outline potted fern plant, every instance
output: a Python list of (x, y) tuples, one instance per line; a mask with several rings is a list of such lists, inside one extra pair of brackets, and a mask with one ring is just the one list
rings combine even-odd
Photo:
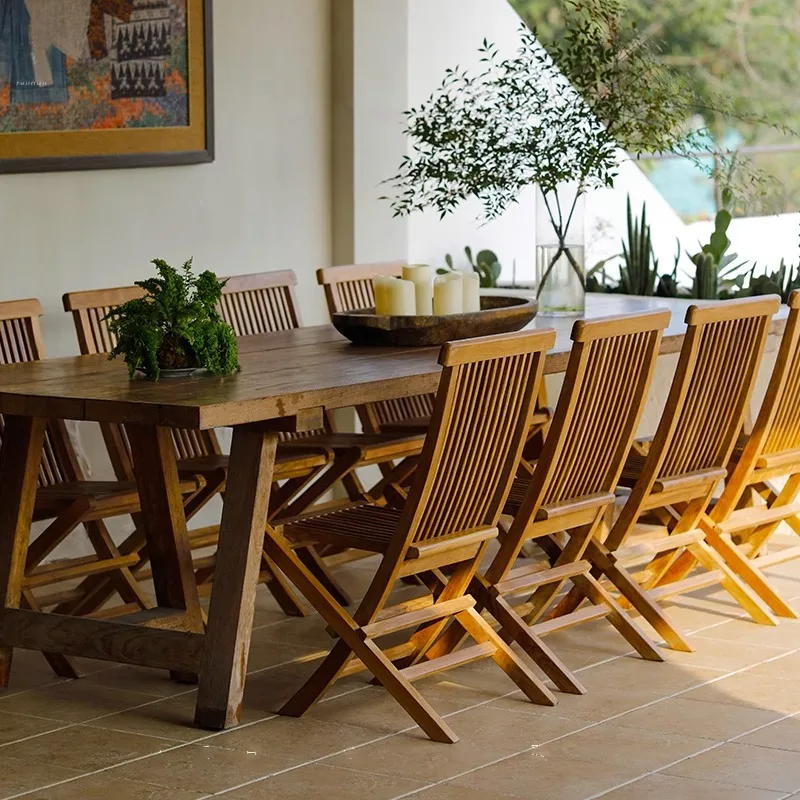
[(132, 379), (138, 372), (155, 382), (161, 377), (176, 377), (201, 372), (219, 376), (229, 375), (239, 369), (237, 345), (234, 330), (220, 317), (217, 307), (224, 285), (213, 272), (205, 271), (198, 275), (193, 274), (191, 258), (179, 271), (160, 259), (154, 259), (158, 276), (135, 283), (146, 292), (143, 297), (132, 300), (113, 310), (106, 317), (110, 331), (117, 337), (117, 343), (110, 353), (109, 358), (123, 357)]

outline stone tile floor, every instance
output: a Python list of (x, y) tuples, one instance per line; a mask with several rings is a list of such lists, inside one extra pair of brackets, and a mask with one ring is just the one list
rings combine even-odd
[[(419, 800), (478, 800), (482, 798), (654, 800), (776, 800), (800, 796), (800, 621), (782, 621), (777, 628), (762, 627), (742, 618), (739, 608), (722, 592), (709, 590), (682, 598), (670, 607), (674, 619), (690, 634), (695, 653), (664, 652), (667, 662), (655, 665), (638, 659), (609, 625), (601, 621), (552, 635), (548, 640), (589, 689), (584, 697), (561, 695), (555, 709), (530, 705), (492, 662), (481, 662), (419, 684), (421, 689), (462, 738), (456, 746), (430, 743), (388, 695), (359, 676), (341, 681), (324, 701), (301, 720), (277, 717), (273, 711), (301, 681), (330, 641), (319, 618), (286, 619), (261, 587), (243, 724), (235, 730), (213, 734), (192, 728), (194, 689), (174, 684), (159, 672), (82, 661), (87, 676), (78, 681), (55, 680), (40, 654), (17, 652), (10, 690), (0, 695), (0, 797), (42, 800), (196, 800), (216, 796), (239, 800), (322, 798), (329, 800), (386, 800), (409, 797)], [(769, 570), (778, 588), (800, 608), (800, 561)], [(361, 561), (342, 570), (343, 584), (362, 592), (373, 565)]]

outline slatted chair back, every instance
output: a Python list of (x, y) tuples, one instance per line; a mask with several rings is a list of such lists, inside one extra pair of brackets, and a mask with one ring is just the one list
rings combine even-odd
[[(336, 679), (367, 666), (431, 738), (448, 743), (458, 740), (453, 732), (414, 689), (411, 681), (491, 656), (531, 700), (552, 705), (556, 699), (475, 609), (475, 599), (467, 592), (490, 539), (497, 535), (497, 524), (521, 456), (542, 376), (546, 351), (556, 342), (554, 330), (542, 330), (450, 343), (442, 348), (439, 361), (443, 368), (430, 426), (403, 510), (363, 503), (287, 525), (284, 535), (346, 543), (357, 538), (383, 555), (373, 580), (351, 620), (347, 631), (338, 624), (336, 607), (299, 575), (296, 563), (288, 559), (269, 531), (264, 545), (288, 577), (300, 587), (341, 638), (307, 682), (280, 711), (296, 717), (306, 711)], [(418, 574), (431, 594), (394, 607), (385, 607), (397, 578)], [(428, 658), (441, 632), (456, 629), (477, 644), (441, 658)], [(384, 652), (376, 639), (413, 628), (411, 639)], [(378, 656), (386, 666), (379, 668), (373, 657)]]
[(237, 336), (248, 336), (298, 328), (302, 325), (296, 295), (297, 278), (292, 270), (282, 270), (227, 278), (220, 303), (219, 309), (222, 316), (233, 328)]
[(439, 360), (444, 368), (436, 398), (430, 429), (405, 507), (403, 523), (407, 532), (407, 543), (420, 544), (496, 526), (516, 471), (541, 380), (546, 352), (555, 343), (555, 331), (544, 330), (450, 343), (444, 346)]
[[(40, 322), (43, 310), (39, 301), (34, 299), (0, 302), (0, 364), (8, 364), (35, 361), (45, 357)], [(55, 420), (49, 423), (46, 431), (39, 477), (39, 486), (46, 487), (79, 480), (81, 476), (76, 456), (63, 421)], [(3, 420), (0, 414), (0, 443), (3, 435)]]
[[(743, 558), (712, 533), (705, 523), (707, 510), (735, 447), (758, 372), (772, 317), (779, 308), (781, 298), (771, 296), (690, 307), (686, 316), (687, 331), (662, 418), (645, 458), (630, 458), (623, 475), (632, 491), (604, 542), (607, 551), (614, 551), (619, 564), (641, 555), (643, 545), (653, 557), (637, 574), (640, 587), (636, 593), (626, 595), (673, 648), (686, 649), (685, 639), (651, 600), (665, 591), (677, 594), (692, 582), (684, 579), (697, 566), (720, 576), (721, 585), (759, 622), (772, 621), (769, 610), (739, 577)], [(622, 547), (645, 511), (653, 511), (664, 523), (667, 535)]]
[[(265, 334), (301, 327), (302, 321), (296, 295), (297, 278), (293, 270), (282, 270), (226, 278), (219, 309), (221, 315), (233, 328), (237, 336), (245, 336)], [(278, 435), (282, 442), (311, 437), (319, 432), (313, 430), (300, 433), (283, 432)]]
[[(581, 693), (586, 691), (576, 677), (541, 640), (538, 625), (567, 581), (587, 592), (631, 645), (646, 659), (661, 660), (655, 647), (591, 575), (591, 563), (584, 557), (615, 499), (614, 493), (643, 410), (659, 350), (662, 333), (671, 318), (668, 311), (574, 323), (572, 334), (573, 344), (561, 393), (540, 455), (530, 476), (519, 475), (504, 510), (514, 518), (502, 536), (499, 549), (472, 591), (502, 626), (507, 641), (517, 641), (563, 692)], [(538, 561), (515, 567), (524, 546), (533, 539), (543, 549), (551, 564), (546, 568)], [(580, 617), (562, 618), (547, 623), (547, 632), (579, 623)], [(440, 645), (446, 653), (458, 642), (451, 638)], [(510, 598), (528, 596), (521, 604), (513, 605)], [(564, 534), (561, 542), (550, 538), (557, 533)]]
[(670, 318), (669, 311), (656, 311), (646, 314), (575, 323), (572, 333), (573, 344), (562, 390), (541, 455), (536, 465), (523, 506), (516, 520), (524, 522), (541, 507), (575, 503), (614, 491), (641, 416), (659, 349), (662, 333)]
[[(318, 269), (317, 274), (319, 284), (323, 286), (330, 314), (375, 306), (374, 280), (379, 277), (401, 277), (404, 262), (384, 262), (381, 263), (340, 266)], [(380, 433), (383, 427), (395, 423), (429, 417), (433, 409), (433, 394), (426, 394), (379, 402), (360, 407), (358, 411), (364, 430), (369, 433)]]
[(116, 344), (116, 337), (109, 329), (106, 317), (114, 309), (131, 300), (138, 299), (145, 295), (144, 289), (134, 286), (68, 293), (63, 298), (65, 310), (72, 313), (81, 353), (85, 355), (109, 353)]
[(793, 453), (800, 461), (800, 291), (794, 291), (788, 300), (789, 315), (770, 383), (751, 436), (754, 449), (758, 449), (760, 458), (790, 457)]
[(379, 277), (401, 277), (404, 263), (398, 261), (322, 268), (317, 271), (318, 283), (323, 286), (330, 315), (331, 314), (375, 306), (374, 280)]
[(753, 300), (727, 301), (689, 309), (686, 318), (687, 330), (675, 375), (663, 414), (643, 469), (650, 483), (725, 467), (736, 442), (758, 372), (772, 317), (779, 308), (779, 298), (769, 296)]
[[(116, 344), (116, 337), (109, 328), (107, 318), (108, 312), (129, 301), (144, 296), (144, 289), (134, 286), (109, 289), (90, 290), (65, 294), (63, 298), (64, 310), (72, 313), (81, 353), (87, 355), (108, 353)], [(116, 424), (103, 423), (101, 429), (115, 474), (119, 480), (133, 481), (134, 477), (130, 447), (124, 427)], [(171, 429), (177, 457), (183, 459), (213, 455), (222, 452), (213, 431), (201, 431), (178, 429)]]

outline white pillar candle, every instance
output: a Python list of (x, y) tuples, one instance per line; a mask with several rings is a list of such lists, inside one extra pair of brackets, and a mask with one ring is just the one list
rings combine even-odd
[(474, 272), (469, 273), (463, 273), (462, 279), (463, 297), (463, 311), (467, 313), (480, 311), (480, 276)]
[(378, 277), (373, 280), (373, 287), (375, 299), (375, 307), (376, 315), (385, 316), (389, 315), (388, 294), (388, 284), (394, 279), (387, 277)]
[(434, 291), (433, 311), (436, 316), (462, 313), (463, 307), (463, 293), (461, 272), (452, 272), (438, 277), (434, 281)]
[(428, 316), (433, 313), (433, 275), (431, 267), (426, 265), (409, 265), (402, 268), (403, 279), (411, 281), (415, 284), (416, 306), (416, 314)]
[(410, 281), (392, 278), (387, 284), (387, 295), (388, 315), (393, 316), (414, 316), (416, 308), (416, 300), (415, 287), (414, 283)]

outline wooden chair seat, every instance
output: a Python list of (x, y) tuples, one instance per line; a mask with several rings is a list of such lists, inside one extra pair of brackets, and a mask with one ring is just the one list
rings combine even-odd
[(354, 449), (358, 450), (360, 459), (365, 465), (384, 462), (390, 459), (401, 459), (418, 455), (421, 451), (424, 441), (424, 435), (407, 435), (403, 437), (389, 437), (379, 434), (351, 433), (318, 433), (303, 441), (326, 446), (332, 449), (336, 455), (342, 455)]
[(628, 454), (617, 485), (627, 488), (632, 488), (639, 479), (646, 461), (646, 456), (632, 449)]
[(402, 515), (402, 511), (389, 506), (377, 506), (366, 503), (360, 503), (344, 509), (319, 515), (305, 517), (301, 520), (284, 525), (282, 530), (285, 535), (294, 545), (311, 541), (378, 553), (385, 553), (399, 527)]
[(388, 421), (382, 424), (381, 428), (385, 433), (392, 434), (409, 435), (420, 434), (424, 435), (428, 430), (431, 420), (430, 416), (422, 416), (392, 421)]
[[(310, 446), (297, 446), (293, 443), (288, 446), (279, 445), (276, 456), (275, 471), (275, 479), (279, 481), (305, 474), (326, 466), (331, 460), (331, 452), (326, 448)], [(221, 470), (227, 472), (230, 458), (224, 454), (212, 454), (178, 460), (178, 467), (181, 475), (202, 475)]]
[[(430, 424), (430, 416), (423, 416), (388, 422), (381, 425), (382, 432), (394, 434), (425, 434)], [(551, 410), (546, 408), (537, 408), (532, 417), (530, 426), (534, 429), (538, 429), (549, 424), (551, 417)]]
[[(85, 500), (87, 512), (101, 512), (107, 517), (109, 509), (119, 509), (119, 515), (138, 512), (140, 508), (138, 491), (135, 483), (114, 481), (72, 481), (39, 488), (37, 494), (33, 520), (49, 519), (59, 514), (79, 499)], [(194, 493), (202, 487), (202, 481), (186, 479), (180, 482), (181, 494), (188, 495)]]

